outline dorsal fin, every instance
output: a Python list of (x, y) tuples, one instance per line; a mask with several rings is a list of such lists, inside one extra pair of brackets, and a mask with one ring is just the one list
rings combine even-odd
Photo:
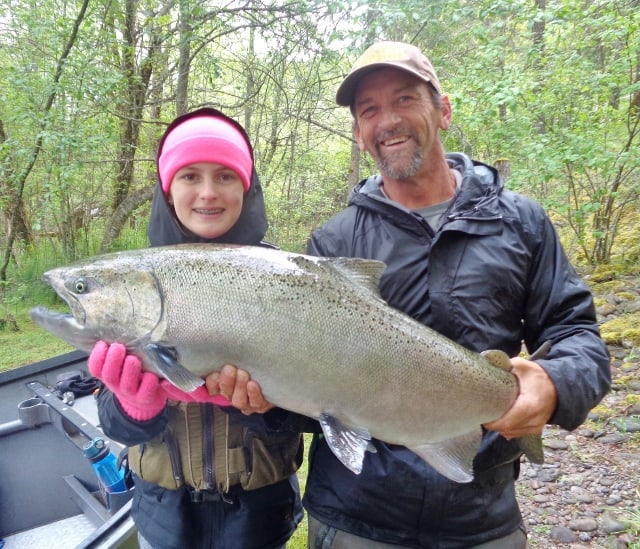
[(351, 281), (368, 290), (378, 297), (380, 297), (379, 286), (380, 279), (387, 265), (382, 261), (356, 258), (337, 257), (339, 258), (327, 258), (327, 261), (343, 276)]

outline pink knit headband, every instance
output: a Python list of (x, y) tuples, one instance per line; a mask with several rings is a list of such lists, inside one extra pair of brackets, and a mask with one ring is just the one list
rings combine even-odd
[(158, 161), (159, 176), (164, 193), (168, 194), (171, 183), (177, 171), (188, 165), (201, 162), (210, 162), (219, 164), (229, 168), (236, 172), (242, 181), (245, 192), (250, 188), (253, 165), (252, 155), (244, 135), (230, 122), (222, 118), (210, 116), (197, 116), (186, 120), (171, 130), (164, 140)]

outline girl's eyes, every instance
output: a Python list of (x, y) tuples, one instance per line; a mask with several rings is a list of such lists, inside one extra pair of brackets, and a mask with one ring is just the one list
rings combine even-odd
[(233, 171), (229, 170), (230, 171), (221, 172), (216, 175), (216, 181), (222, 185), (227, 185), (234, 184), (239, 181), (241, 181), (240, 177)]
[(224, 172), (219, 175), (220, 180), (225, 181), (232, 181), (238, 179), (237, 175), (233, 172)]
[(220, 170), (213, 172), (201, 172), (196, 170), (192, 171), (184, 171), (177, 174), (177, 178), (188, 183), (198, 183), (202, 181), (209, 180), (223, 184), (231, 183), (240, 180), (240, 178), (233, 170), (228, 169), (224, 170)]
[(198, 176), (199, 175), (196, 171), (192, 171), (188, 169), (182, 169), (177, 172), (175, 176), (176, 179), (187, 181), (191, 181), (195, 180)]

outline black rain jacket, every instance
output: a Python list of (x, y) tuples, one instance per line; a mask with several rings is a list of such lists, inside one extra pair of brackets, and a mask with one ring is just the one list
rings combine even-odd
[[(216, 501), (192, 502), (188, 488), (169, 490), (135, 477), (135, 489), (132, 510), (136, 525), (142, 536), (157, 549), (170, 548), (263, 549), (281, 546), (293, 533), (303, 514), (296, 474), (287, 479), (259, 489), (246, 491), (239, 485), (233, 486), (228, 494)], [(254, 245), (261, 245), (268, 226), (261, 184), (254, 169), (250, 189), (245, 195), (239, 220), (226, 234), (216, 239), (203, 239), (185, 229), (178, 221), (158, 182), (155, 189), (147, 233), (151, 245), (156, 246), (195, 242), (213, 242)], [(146, 422), (136, 422), (125, 413), (112, 393), (104, 389), (99, 395), (98, 410), (102, 428), (107, 436), (131, 447), (151, 440), (166, 430), (168, 419), (166, 411)], [(221, 408), (236, 417), (237, 421), (260, 432), (266, 432), (262, 415), (245, 416), (231, 407)], [(177, 124), (188, 118), (202, 113), (225, 117), (240, 129), (251, 145), (244, 129), (232, 119), (215, 109), (203, 108), (189, 113), (175, 120), (166, 130), (164, 136)]]
[[(462, 173), (462, 182), (442, 226), (436, 232), (418, 215), (386, 199), (379, 189), (379, 176), (361, 182), (353, 191), (348, 207), (312, 234), (307, 250), (312, 255), (359, 257), (384, 261), (388, 266), (381, 279), (381, 295), (388, 303), (473, 351), (500, 349), (513, 357), (521, 352), (522, 341), (531, 353), (547, 340), (553, 344), (545, 359), (536, 361), (546, 370), (557, 388), (558, 406), (550, 422), (569, 430), (578, 427), (610, 388), (610, 367), (607, 349), (599, 335), (591, 294), (569, 264), (551, 222), (537, 203), (505, 189), (495, 169), (458, 154), (447, 154), (449, 165)], [(309, 474), (303, 502), (309, 514), (332, 526), (360, 536), (406, 547), (437, 549), (468, 547), (511, 534), (522, 523), (514, 488), (521, 453), (515, 441), (507, 441), (495, 432), (485, 432), (482, 446), (474, 462), (475, 478), (470, 484), (456, 483), (440, 475), (410, 450), (376, 441), (377, 453), (367, 452), (362, 473), (354, 476), (334, 456), (321, 435), (315, 437), (310, 456)], [(450, 405), (456, 406), (456, 396), (452, 393)]]

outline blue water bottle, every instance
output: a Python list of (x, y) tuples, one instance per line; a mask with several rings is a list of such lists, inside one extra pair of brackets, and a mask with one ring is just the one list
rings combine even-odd
[(90, 460), (93, 468), (105, 492), (110, 493), (122, 492), (126, 491), (126, 487), (123, 469), (118, 467), (116, 458), (109, 450), (106, 446), (104, 439), (100, 437), (96, 437), (83, 446), (83, 450), (84, 456)]

